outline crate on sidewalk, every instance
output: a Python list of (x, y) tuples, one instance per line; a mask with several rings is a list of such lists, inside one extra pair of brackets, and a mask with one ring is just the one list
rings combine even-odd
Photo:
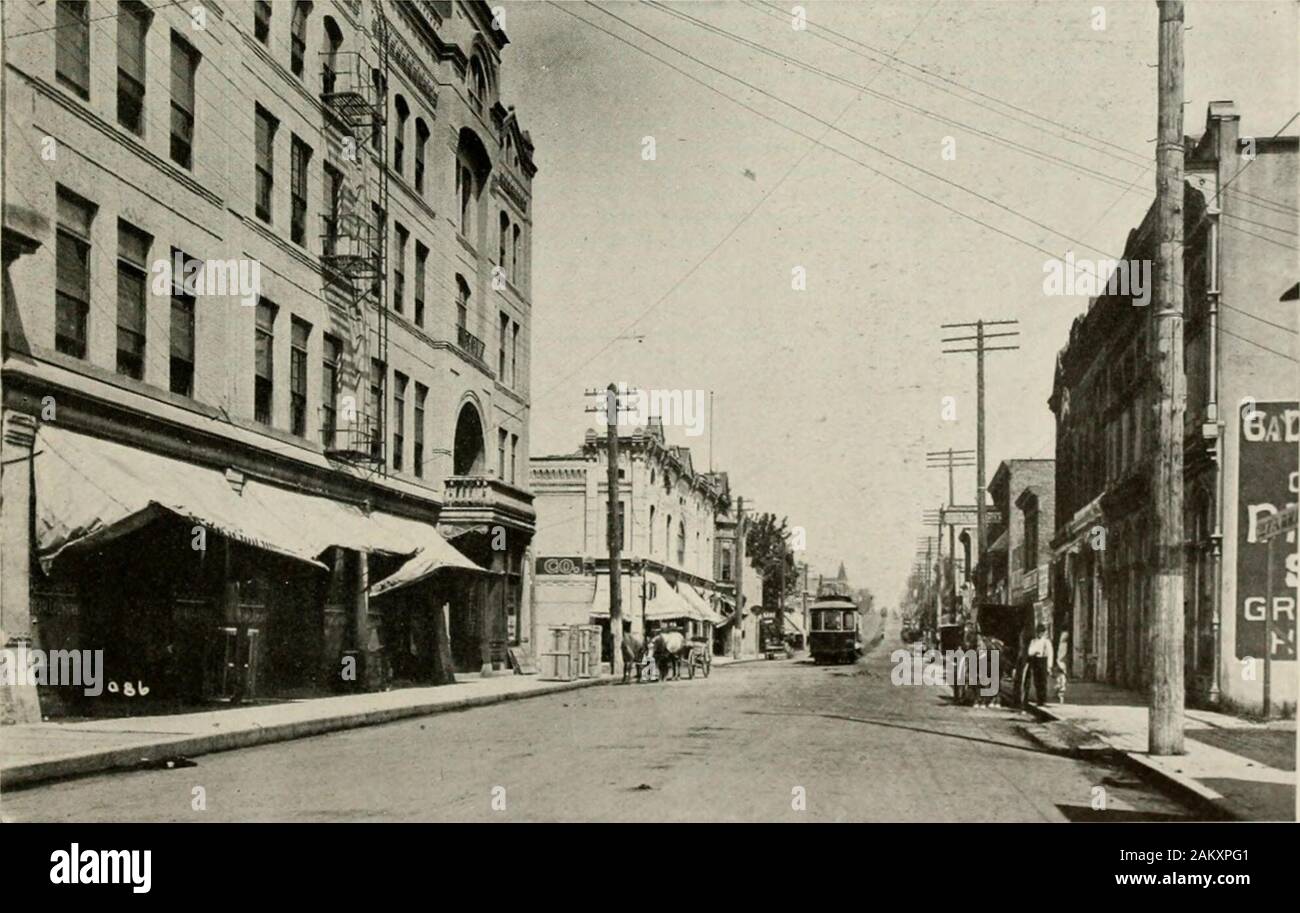
[(539, 653), (540, 679), (551, 681), (573, 681), (578, 679), (598, 677), (601, 673), (601, 628), (594, 625), (548, 626), (546, 640), (543, 644), (549, 648)]

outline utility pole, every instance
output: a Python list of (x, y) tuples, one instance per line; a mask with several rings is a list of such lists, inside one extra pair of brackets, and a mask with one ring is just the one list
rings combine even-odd
[[(611, 665), (614, 678), (620, 681), (623, 671), (622, 641), (623, 627), (621, 580), (621, 554), (623, 530), (623, 519), (619, 510), (619, 460), (618, 421), (620, 413), (627, 405), (620, 402), (620, 388), (611, 382), (604, 392), (605, 402), (603, 406), (587, 407), (587, 412), (605, 411), (606, 417), (607, 480), (608, 494), (607, 539), (609, 558)], [(623, 395), (635, 395), (636, 391), (625, 388), (621, 391)], [(588, 391), (588, 396), (599, 396), (596, 391)]]
[(1184, 753), (1184, 611), (1183, 434), (1185, 386), (1183, 367), (1183, 279), (1184, 145), (1183, 124), (1184, 68), (1183, 40), (1184, 12), (1181, 0), (1159, 0), (1156, 193), (1158, 260), (1154, 271), (1153, 328), (1155, 339), (1157, 384), (1156, 415), (1158, 436), (1153, 489), (1153, 523), (1155, 539), (1154, 610), (1152, 637), (1153, 664), (1149, 718), (1149, 753), (1158, 757)]
[(744, 497), (738, 495), (737, 503), (736, 546), (733, 551), (735, 604), (736, 618), (734, 624), (737, 630), (733, 631), (733, 658), (737, 659), (741, 658), (745, 606), (743, 588), (744, 557), (746, 532)]
[(1018, 324), (1018, 320), (979, 320), (972, 323), (943, 324), (940, 329), (975, 328), (975, 336), (944, 338), (941, 343), (974, 342), (974, 347), (953, 350), (943, 349), (943, 354), (976, 353), (977, 393), (976, 502), (977, 518), (977, 555), (982, 557), (987, 544), (986, 537), (987, 531), (985, 497), (986, 479), (985, 412), (985, 371), (984, 364), (986, 352), (1016, 350), (1019, 345), (1002, 345), (990, 346), (986, 344), (989, 339), (1018, 336), (1018, 329), (1005, 332), (986, 332), (985, 328), (991, 326), (1006, 326)]
[[(976, 466), (973, 458), (977, 452), (971, 449), (957, 450), (949, 448), (945, 451), (926, 452), (927, 468), (934, 469), (946, 469), (948, 474), (948, 487), (949, 491), (948, 508), (956, 507), (955, 495), (954, 472), (955, 468), (964, 468)], [(950, 573), (955, 583), (956, 578), (955, 559), (955, 524), (948, 523)]]

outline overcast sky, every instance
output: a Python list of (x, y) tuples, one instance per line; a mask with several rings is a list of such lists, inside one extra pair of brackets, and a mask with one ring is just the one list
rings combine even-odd
[[(939, 117), (927, 116), (745, 47), (641, 3), (601, 4), (607, 10), (668, 43), (836, 125), (841, 130), (1048, 227), (1044, 228), (900, 163), (687, 59), (581, 2), (564, 8), (626, 38), (824, 145), (789, 132), (543, 2), (508, 3), (502, 93), (536, 143), (533, 252), (532, 454), (573, 451), (592, 422), (584, 412), (583, 389), (621, 380), (640, 387), (714, 391), (713, 466), (730, 472), (734, 493), (805, 528), (812, 571), (832, 574), (843, 559), (853, 580), (893, 606), (904, 585), (924, 511), (946, 499), (946, 476), (923, 468), (925, 450), (975, 447), (974, 356), (940, 354), (941, 322), (1019, 318), (1021, 350), (989, 355), (987, 396), (989, 476), (1002, 458), (1054, 456), (1049, 397), (1055, 356), (1086, 299), (1044, 297), (1042, 250), (1100, 258), (1060, 232), (1117, 256), (1153, 197), (1157, 10), (1156, 2), (806, 2), (808, 30), (739, 2), (674, 4), (675, 9)], [(1188, 2), (1186, 133), (1202, 133), (1208, 101), (1231, 98), (1240, 108), (1243, 135), (1272, 135), (1298, 110), (1295, 3)], [(898, 66), (881, 70), (858, 44), (851, 53), (817, 37), (819, 24), (960, 84)], [(692, 447), (697, 467), (708, 466), (708, 437), (669, 436)], [(833, 147), (935, 199), (930, 202), (824, 147)], [(974, 501), (974, 470), (961, 470), (957, 499)], [(1129, 191), (1033, 151), (1136, 185)], [(957, 421), (941, 419), (942, 397), (957, 397)], [(806, 269), (806, 291), (791, 289), (793, 267)], [(643, 160), (643, 138), (654, 137), (656, 158)], [(955, 159), (942, 157), (946, 137), (955, 140)], [(939, 202), (988, 224), (986, 228), (941, 207)], [(1095, 29), (1097, 6), (1105, 7), (1105, 29)]]

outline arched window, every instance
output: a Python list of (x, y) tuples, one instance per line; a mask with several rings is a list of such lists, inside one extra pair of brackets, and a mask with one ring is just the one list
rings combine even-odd
[(396, 116), (394, 128), (393, 163), (394, 170), (400, 175), (404, 173), (405, 131), (410, 112), (409, 107), (402, 94), (395, 95), (394, 105)]
[(425, 155), (427, 143), (430, 135), (429, 128), (422, 118), (417, 117), (415, 126), (416, 142), (415, 151), (414, 180), (416, 192), (423, 195), (425, 186)]
[(506, 259), (507, 251), (507, 243), (510, 236), (510, 223), (509, 216), (503, 209), (499, 214), (499, 239), (498, 264), (503, 270), (507, 269), (507, 263)]
[(460, 208), (460, 229), (462, 236), (477, 246), (479, 242), (478, 214), (480, 195), (491, 169), (491, 162), (481, 140), (471, 129), (463, 128), (460, 132), (457, 150), (457, 197)]
[(677, 535), (677, 564), (684, 567), (685, 563), (686, 545), (687, 539), (684, 521), (679, 521)]
[(487, 84), (486, 75), (481, 60), (476, 56), (471, 60), (470, 69), (469, 92), (471, 105), (477, 114), (484, 114), (487, 93)]
[(470, 300), (470, 288), (464, 276), (458, 273), (455, 277), (457, 289), (457, 327), (463, 331), (467, 326), (468, 309)]
[(672, 517), (670, 513), (665, 519), (665, 532), (664, 539), (665, 557), (669, 556), (672, 538)]
[(654, 534), (655, 508), (652, 504), (649, 508), (648, 542), (647, 553), (652, 556), (654, 549)]
[(514, 224), (512, 228), (511, 257), (511, 281), (515, 283), (516, 287), (522, 287), (521, 281), (523, 270), (520, 264), (521, 229), (518, 224)]
[(343, 35), (334, 18), (330, 16), (324, 16), (324, 48), (325, 52), (322, 65), (322, 94), (328, 96), (333, 94), (336, 89), (337, 77), (339, 63), (338, 58), (343, 41)]
[(291, 21), (291, 69), (294, 75), (300, 77), (304, 75), (306, 47), (307, 23), (311, 8), (311, 3), (306, 0), (296, 0)]

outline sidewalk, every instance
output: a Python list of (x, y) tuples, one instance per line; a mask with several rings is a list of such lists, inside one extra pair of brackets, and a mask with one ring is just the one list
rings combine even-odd
[(1222, 713), (1188, 708), (1185, 712), (1185, 755), (1159, 758), (1148, 754), (1148, 710), (1145, 696), (1101, 683), (1069, 682), (1066, 704), (1052, 703), (1031, 708), (1040, 717), (1067, 722), (1096, 736), (1146, 773), (1167, 782), (1198, 804), (1232, 820), (1296, 821), (1296, 726), (1294, 720), (1259, 723)]
[(0, 726), (0, 787), (7, 788), (91, 773), (251, 746), (442, 712), (452, 711), (608, 683), (608, 677), (566, 682), (539, 681), (535, 676), (483, 676), (458, 674), (456, 685), (402, 689), (382, 692), (298, 700), (181, 714)]

